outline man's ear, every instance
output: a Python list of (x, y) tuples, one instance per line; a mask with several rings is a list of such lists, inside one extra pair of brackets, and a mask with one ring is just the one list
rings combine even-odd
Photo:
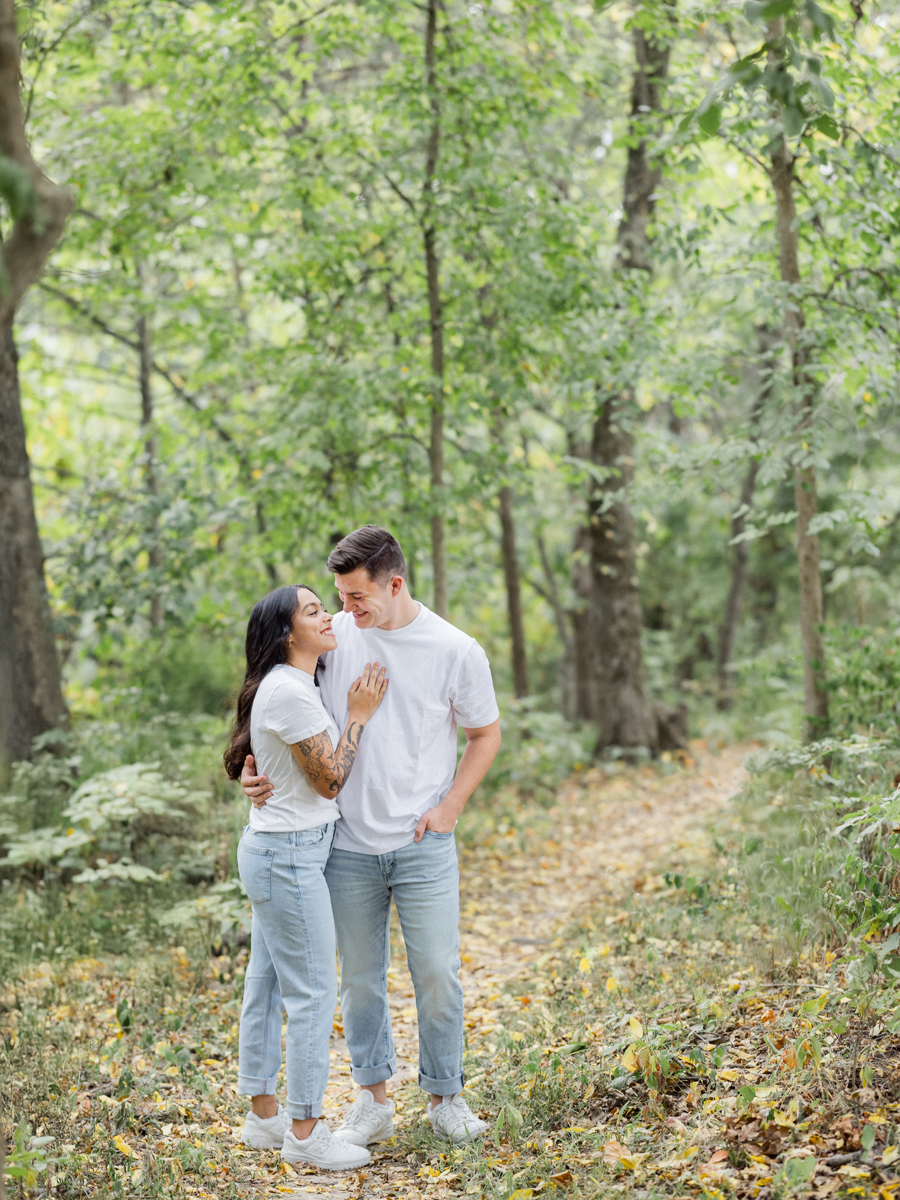
[(396, 575), (392, 577), (390, 582), (391, 586), (391, 592), (392, 596), (397, 596), (402, 589), (404, 581), (403, 576)]

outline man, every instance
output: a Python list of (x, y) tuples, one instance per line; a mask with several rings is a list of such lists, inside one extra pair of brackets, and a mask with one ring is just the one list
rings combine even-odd
[[(408, 591), (405, 559), (397, 540), (386, 530), (370, 525), (354, 531), (337, 545), (328, 560), (344, 608), (332, 621), (338, 643), (319, 675), (323, 701), (339, 724), (346, 720), (347, 690), (365, 662), (379, 661), (392, 681), (384, 701), (369, 723), (352, 772), (340, 795), (341, 817), (326, 874), (332, 902), (340, 961), (342, 1012), (353, 1077), (361, 1090), (336, 1137), (364, 1146), (393, 1136), (393, 1107), (385, 1086), (396, 1070), (387, 988), (391, 900), (396, 903), (416, 995), (419, 1031), (419, 1085), (431, 1095), (427, 1114), (437, 1135), (458, 1145), (483, 1134), (487, 1128), (463, 1100), (463, 998), (458, 976), (458, 865), (453, 828), (469, 797), (486, 774), (501, 744), (499, 717), (487, 656), (475, 641), (413, 599)], [(248, 766), (241, 777), (245, 793), (258, 804), (272, 788)], [(467, 740), (455, 777), (457, 724), (463, 727)]]

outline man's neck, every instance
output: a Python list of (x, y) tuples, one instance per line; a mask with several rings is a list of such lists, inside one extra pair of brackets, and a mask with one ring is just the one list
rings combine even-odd
[(389, 617), (376, 627), (388, 631), (400, 629), (412, 623), (418, 615), (421, 608), (420, 604), (412, 598), (405, 586), (397, 601), (396, 606)]

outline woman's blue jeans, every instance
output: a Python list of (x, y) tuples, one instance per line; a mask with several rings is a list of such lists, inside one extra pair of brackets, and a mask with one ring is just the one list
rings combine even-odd
[(237, 853), (240, 877), (252, 904), (251, 953), (245, 980), (239, 1043), (239, 1093), (245, 1095), (274, 1094), (282, 1059), (282, 1010), (287, 1011), (286, 1061), (287, 1113), (293, 1120), (320, 1117), (329, 1071), (329, 1040), (333, 1025), (337, 991), (335, 937), (331, 903), (324, 872), (331, 851), (335, 827), (332, 823), (312, 829), (289, 833), (262, 833), (245, 828)]
[(459, 918), (458, 863), (454, 836), (426, 830), (422, 840), (381, 856), (334, 850), (325, 872), (331, 895), (340, 958), (342, 1015), (354, 1082), (369, 1086), (386, 1080), (397, 1072), (388, 1001), (388, 969), (390, 962), (390, 912), (392, 899), (396, 904), (416, 996), (419, 1036), (419, 1085), (433, 1095), (454, 1095), (463, 1089), (463, 993), (459, 978)]

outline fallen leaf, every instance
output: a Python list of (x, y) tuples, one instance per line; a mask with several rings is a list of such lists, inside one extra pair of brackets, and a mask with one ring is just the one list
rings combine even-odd
[(608, 1166), (615, 1166), (621, 1157), (628, 1157), (630, 1153), (627, 1147), (621, 1143), (613, 1140), (604, 1144), (603, 1151), (603, 1161)]
[(573, 1181), (573, 1175), (570, 1170), (566, 1170), (550, 1176), (551, 1182), (558, 1186), (569, 1186)]

